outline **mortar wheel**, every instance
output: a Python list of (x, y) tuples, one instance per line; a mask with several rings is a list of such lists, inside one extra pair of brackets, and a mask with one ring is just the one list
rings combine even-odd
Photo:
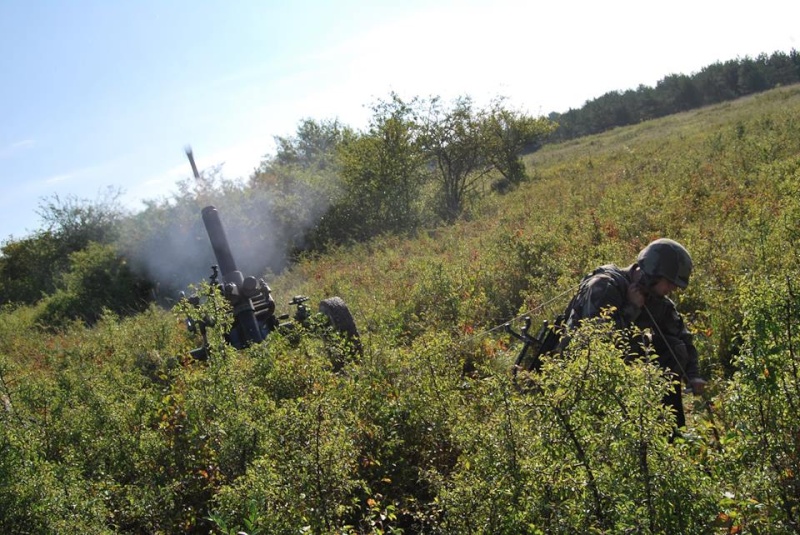
[(354, 357), (361, 356), (362, 352), (362, 347), (359, 334), (353, 317), (344, 301), (338, 297), (331, 297), (320, 302), (319, 307), (319, 311), (327, 318), (330, 325), (334, 331), (338, 332), (341, 336), (338, 344), (332, 344), (339, 347), (331, 347), (331, 349), (335, 369), (341, 368), (344, 360), (348, 357)]

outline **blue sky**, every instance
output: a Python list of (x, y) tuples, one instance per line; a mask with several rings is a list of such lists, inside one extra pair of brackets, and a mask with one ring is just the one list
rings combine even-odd
[(0, 0), (0, 242), (25, 236), (41, 228), (37, 207), (51, 195), (96, 200), (109, 188), (122, 190), (124, 204), (132, 210), (142, 209), (142, 200), (167, 198), (191, 172), (182, 149), (191, 143), (200, 168), (222, 163), (225, 178), (247, 177), (264, 155), (273, 152), (272, 136), (291, 136), (302, 118), (337, 119), (356, 128), (364, 128), (370, 104), (394, 91), (405, 97), (438, 95), (448, 99), (467, 94), (479, 101), (503, 95), (515, 106), (536, 115), (578, 107), (608, 91), (653, 84), (670, 73), (693, 73), (712, 62), (800, 48), (800, 3), (794, 0), (749, 2), (683, 1), (662, 2), (620, 1), (402, 0), (285, 1), (213, 0)]

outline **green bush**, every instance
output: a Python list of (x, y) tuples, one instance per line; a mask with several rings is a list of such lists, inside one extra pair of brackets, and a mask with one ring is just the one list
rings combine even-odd
[(523, 390), (516, 390), (505, 377), (493, 375), (466, 390), (459, 426), (454, 433), (462, 453), (453, 476), (441, 480), (440, 503), (447, 513), (442, 521), (448, 533), (498, 533), (655, 532), (702, 533), (715, 516), (715, 500), (710, 479), (694, 466), (683, 447), (668, 442), (675, 419), (660, 402), (669, 385), (658, 366), (642, 359), (626, 363), (614, 345), (608, 342), (607, 327), (587, 325), (573, 340), (565, 354), (547, 359), (540, 373), (518, 379)]
[(121, 314), (131, 314), (145, 309), (150, 299), (149, 293), (150, 284), (133, 273), (124, 258), (118, 255), (113, 246), (90, 243), (86, 248), (70, 255), (70, 269), (62, 277), (61, 283), (55, 293), (43, 299), (40, 321), (44, 325), (58, 327), (77, 319), (93, 325), (105, 311)]
[(800, 414), (797, 409), (800, 403), (800, 313), (800, 297), (795, 286), (799, 272), (793, 267), (785, 272), (785, 278), (778, 276), (757, 280), (742, 281), (739, 297), (744, 314), (742, 327), (743, 348), (735, 363), (737, 369), (725, 395), (724, 415), (730, 423), (730, 430), (725, 441), (724, 465), (735, 477), (730, 478), (728, 512), (738, 524), (775, 533), (795, 533), (800, 522), (800, 475), (797, 469), (800, 458)]

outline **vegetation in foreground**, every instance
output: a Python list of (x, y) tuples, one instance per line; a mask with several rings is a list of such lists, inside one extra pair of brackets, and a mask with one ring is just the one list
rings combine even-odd
[[(532, 176), (505, 194), (491, 193), (472, 205), (465, 219), (415, 237), (379, 237), (300, 261), (271, 281), (279, 306), (295, 294), (343, 296), (361, 328), (364, 357), (334, 373), (323, 343), (309, 336), (297, 343), (274, 336), (266, 343), (236, 353), (212, 335), (213, 354), (206, 364), (185, 358), (194, 344), (181, 324), (182, 313), (155, 308), (124, 318), (109, 310), (90, 328), (77, 321), (53, 331), (37, 323), (41, 305), (5, 306), (0, 329), (0, 526), (10, 533), (562, 533), (797, 533), (800, 529), (800, 418), (798, 254), (800, 227), (800, 88), (795, 86), (542, 149), (525, 160)], [(696, 334), (705, 375), (714, 379), (707, 399), (687, 399), (690, 425), (682, 440), (668, 444), (669, 415), (658, 409), (665, 382), (646, 361), (625, 366), (599, 325), (588, 325), (568, 354), (548, 361), (527, 391), (515, 389), (508, 372), (516, 349), (500, 325), (528, 313), (537, 321), (550, 317), (563, 306), (583, 273), (603, 262), (627, 263), (643, 245), (659, 235), (678, 239), (693, 253), (697, 272), (677, 301)]]

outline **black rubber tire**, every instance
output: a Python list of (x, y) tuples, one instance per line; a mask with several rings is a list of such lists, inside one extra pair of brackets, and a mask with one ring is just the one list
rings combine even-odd
[(358, 331), (353, 317), (344, 301), (338, 297), (331, 297), (320, 302), (319, 307), (320, 312), (326, 316), (331, 324), (335, 329), (352, 337), (358, 337)]
[(328, 318), (329, 323), (334, 330), (344, 335), (350, 346), (350, 350), (357, 355), (361, 355), (362, 349), (360, 338), (354, 319), (345, 302), (339, 297), (331, 297), (320, 302), (319, 307), (319, 311)]

